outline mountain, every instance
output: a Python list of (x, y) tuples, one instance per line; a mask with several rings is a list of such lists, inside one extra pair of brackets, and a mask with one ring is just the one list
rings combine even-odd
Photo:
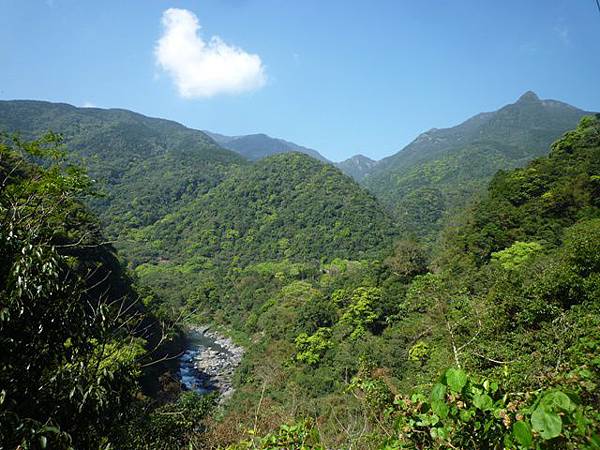
[[(536, 242), (551, 250), (561, 245), (565, 235), (565, 229), (577, 223), (592, 219), (600, 220), (600, 114), (582, 118), (576, 129), (567, 133), (552, 145), (548, 156), (537, 158), (523, 167), (507, 171), (499, 171), (491, 180), (485, 196), (462, 212), (463, 219), (458, 234), (452, 227), (445, 237), (447, 247), (453, 249), (448, 258), (448, 265), (466, 257), (478, 264), (486, 263), (494, 253), (520, 242)], [(590, 256), (586, 263), (591, 264), (594, 258)]]
[(343, 172), (360, 182), (362, 180), (373, 171), (374, 167), (378, 164), (378, 161), (373, 160), (363, 155), (359, 154), (338, 163), (334, 164)]
[[(600, 371), (600, 180), (600, 117), (586, 117), (551, 147), (550, 154), (517, 169), (497, 173), (484, 196), (463, 214), (461, 221), (433, 251), (447, 253), (430, 273), (417, 242), (405, 239), (397, 243), (393, 255), (381, 262), (337, 260), (325, 265), (316, 260), (312, 269), (283, 262), (236, 270), (233, 276), (210, 280), (199, 291), (196, 304), (217, 305), (212, 317), (244, 334), (251, 343), (240, 368), (236, 395), (210, 436), (213, 447), (240, 450), (248, 447), (245, 431), (233, 438), (228, 430), (245, 430), (261, 422), (264, 430), (256, 448), (346, 448), (369, 449), (406, 448), (499, 448), (498, 443), (507, 448), (592, 448), (597, 437)], [(257, 420), (256, 405), (261, 405), (261, 416)], [(297, 411), (283, 417), (280, 411)]]
[[(497, 171), (485, 192), (446, 227), (438, 245), (428, 249), (409, 235), (391, 245), (400, 234), (393, 219), (373, 195), (332, 165), (293, 151), (249, 162), (236, 153), (221, 149), (203, 133), (126, 111), (81, 112), (69, 105), (0, 103), (2, 128), (36, 134), (48, 128), (65, 130), (66, 142), (75, 149), (61, 157), (53, 134), (34, 144), (0, 136), (0, 373), (0, 435), (9, 448), (95, 448), (99, 442), (116, 449), (179, 448), (440, 448), (546, 448), (593, 448), (597, 440), (600, 368), (600, 117), (585, 117), (550, 148), (550, 153), (516, 169)], [(529, 94), (506, 111), (476, 116), (461, 135), (480, 134), (444, 151), (444, 143), (429, 145), (429, 159), (414, 155), (416, 169), (435, 167), (418, 174), (433, 187), (468, 191), (478, 184), (452, 185), (485, 176), (485, 172), (457, 175), (458, 170), (479, 170), (493, 154), (498, 165), (525, 160), (529, 146), (543, 141), (551, 115), (533, 120), (531, 114), (546, 109), (538, 98)], [(178, 332), (171, 322), (175, 316), (191, 325), (209, 324), (245, 346), (225, 407), (217, 409), (217, 397), (179, 390), (176, 380), (158, 366), (152, 370), (160, 395), (142, 394), (139, 376), (181, 353), (152, 350)], [(117, 235), (120, 248), (135, 258), (132, 278), (102, 236), (98, 224), (80, 201), (92, 183), (61, 158), (88, 159), (93, 172), (105, 177), (106, 198), (91, 200)], [(455, 171), (434, 181), (429, 179), (452, 169), (448, 155), (458, 155)], [(415, 205), (428, 198), (415, 194)]]
[(257, 160), (274, 154), (290, 152), (301, 152), (323, 162), (330, 162), (315, 150), (301, 146), (285, 140), (271, 137), (265, 134), (255, 134), (239, 136), (227, 136), (216, 133), (205, 131), (213, 140), (223, 147), (238, 153), (250, 160)]
[(438, 232), (447, 216), (465, 204), (475, 193), (480, 192), (498, 170), (520, 167), (534, 158), (545, 154), (549, 145), (566, 131), (575, 127), (586, 112), (562, 102), (551, 100), (540, 100), (534, 92), (527, 92), (516, 101), (494, 112), (481, 113), (454, 127), (445, 129), (433, 129), (420, 135), (410, 144), (394, 155), (380, 161), (372, 172), (361, 182), (391, 208), (405, 230), (431, 239)]
[(62, 133), (71, 158), (88, 166), (91, 175), (99, 180), (104, 196), (88, 200), (99, 215), (108, 236), (135, 267), (145, 263), (179, 271), (184, 265), (193, 273), (199, 267), (226, 267), (282, 258), (292, 260), (329, 260), (336, 257), (360, 258), (383, 251), (395, 235), (395, 224), (374, 196), (330, 164), (297, 152), (278, 154), (251, 163), (235, 152), (220, 147), (206, 134), (167, 120), (149, 118), (129, 111), (74, 107), (70, 105), (28, 101), (0, 101), (0, 130), (21, 132), (26, 137), (37, 137), (49, 130)]
[(293, 152), (270, 156), (248, 166), (242, 166), (216, 187), (195, 199), (183, 208), (129, 238), (153, 242), (158, 255), (183, 262), (191, 258), (204, 261), (208, 259), (226, 264), (243, 266), (260, 261), (284, 259), (295, 261), (311, 261), (341, 257), (360, 258), (380, 252), (388, 246), (396, 234), (393, 221), (385, 212), (375, 197), (331, 165), (316, 160), (302, 153)]
[(221, 148), (203, 132), (191, 129), (172, 121), (147, 117), (130, 111), (118, 109), (78, 108), (67, 104), (19, 100), (15, 101), (0, 101), (0, 131), (21, 133), (24, 138), (36, 138), (51, 130), (64, 136), (64, 142), (72, 157), (89, 168), (90, 175), (97, 179), (104, 196), (90, 202), (106, 227), (107, 234), (112, 238), (121, 238), (125, 230), (149, 225), (176, 210), (192, 198), (207, 191), (222, 181), (232, 167), (247, 164), (246, 160), (234, 152)]

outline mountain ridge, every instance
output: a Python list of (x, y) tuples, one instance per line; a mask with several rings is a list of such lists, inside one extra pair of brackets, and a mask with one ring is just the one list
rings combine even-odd
[(358, 154), (334, 164), (346, 174), (350, 176), (360, 183), (380, 162), (361, 154)]
[(504, 106), (495, 111), (480, 113), (453, 127), (440, 129), (433, 129), (421, 134), (400, 151), (379, 161), (372, 172), (360, 181), (391, 209), (403, 225), (405, 231), (432, 239), (452, 211), (464, 206), (477, 192), (481, 192), (485, 185), (498, 170), (518, 167), (537, 157), (546, 154), (551, 143), (567, 131), (575, 127), (581, 118), (589, 113), (557, 100), (541, 100), (533, 91), (527, 91), (515, 102)]
[(256, 133), (247, 135), (229, 136), (208, 131), (204, 132), (216, 142), (216, 143), (230, 150), (235, 151), (251, 161), (255, 161), (265, 157), (280, 153), (292, 152), (294, 151), (306, 154), (320, 161), (332, 163), (317, 151), (280, 138), (275, 138), (263, 133)]

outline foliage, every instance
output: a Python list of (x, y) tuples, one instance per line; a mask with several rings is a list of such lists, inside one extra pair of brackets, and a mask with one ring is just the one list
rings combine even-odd
[[(161, 332), (153, 323), (156, 319), (142, 306), (137, 303), (131, 282), (121, 268), (112, 248), (104, 243), (96, 223), (78, 200), (90, 190), (90, 180), (82, 170), (67, 164), (59, 135), (49, 134), (37, 141), (26, 142), (16, 137), (4, 137), (0, 143), (0, 345), (0, 442), (10, 448), (90, 448), (103, 440), (113, 426), (123, 419), (137, 392), (143, 362), (148, 360), (147, 344), (154, 341), (150, 333)], [(46, 160), (46, 168), (27, 163), (25, 157)], [(150, 332), (145, 335), (138, 327)]]
[[(382, 415), (395, 431), (395, 436), (385, 442), (386, 448), (593, 448), (598, 438), (594, 433), (591, 417), (593, 413), (591, 407), (582, 407), (576, 395), (569, 395), (557, 389), (543, 390), (532, 392), (505, 392), (499, 383), (489, 379), (470, 376), (460, 369), (449, 368), (427, 395), (423, 393), (396, 396)], [(360, 381), (358, 388), (368, 393), (372, 382)]]
[(266, 450), (284, 449), (295, 450), (324, 450), (325, 448), (320, 444), (317, 431), (308, 420), (290, 425), (281, 425), (277, 430), (262, 437), (243, 441), (234, 445), (227, 447), (227, 450), (245, 450), (249, 449)]
[(316, 365), (319, 361), (326, 350), (331, 347), (331, 343), (328, 340), (332, 331), (327, 328), (319, 328), (313, 335), (309, 336), (305, 333), (302, 333), (296, 337), (295, 342), (297, 352), (295, 358), (298, 362), (303, 362), (310, 365)]
[(525, 95), (517, 102), (492, 113), (483, 113), (473, 117), (458, 126), (446, 129), (433, 129), (420, 135), (401, 151), (379, 162), (371, 172), (362, 182), (386, 204), (392, 208), (402, 230), (423, 237), (428, 241), (433, 242), (446, 223), (454, 222), (456, 212), (463, 208), (474, 196), (485, 190), (486, 185), (499, 169), (506, 170), (521, 166), (528, 161), (545, 154), (549, 145), (563, 133), (573, 128), (586, 113), (563, 103), (547, 100), (541, 101), (533, 93)]
[(396, 242), (393, 255), (385, 259), (385, 264), (398, 276), (407, 281), (418, 275), (421, 275), (427, 272), (427, 258), (425, 253), (421, 246), (414, 240), (403, 239)]
[(224, 181), (206, 194), (198, 197), (184, 208), (144, 229), (138, 239), (152, 239), (162, 255), (181, 260), (199, 255), (209, 258), (217, 265), (228, 265), (242, 268), (258, 262), (285, 260), (292, 262), (304, 262), (341, 257), (353, 259), (378, 254), (390, 243), (396, 233), (392, 221), (373, 197), (331, 166), (297, 153), (278, 155), (263, 159), (248, 167), (235, 171)]
[[(321, 265), (322, 276), (297, 275), (320, 294), (310, 294), (283, 313), (261, 322), (262, 309), (254, 308), (257, 326), (247, 330), (255, 339), (244, 369), (246, 373), (235, 399), (239, 401), (262, 398), (257, 386), (266, 386), (263, 416), (280, 417), (281, 411), (297, 411), (292, 417), (283, 416), (282, 422), (316, 416), (321, 441), (325, 447), (391, 448), (594, 448), (599, 420), (597, 408), (600, 365), (597, 357), (600, 319), (597, 249), (600, 233), (593, 178), (597, 175), (598, 121), (586, 120), (574, 137), (569, 135), (569, 153), (551, 154), (530, 164), (536, 171), (525, 168), (499, 174), (490, 187), (489, 196), (472, 207), (461, 226), (448, 235), (437, 250), (436, 273), (424, 273), (421, 247), (410, 240), (399, 244), (395, 255), (381, 263), (352, 263), (341, 260)], [(265, 311), (274, 311), (266, 298), (279, 298), (277, 293), (296, 282), (288, 278), (255, 279), (236, 299), (253, 294), (255, 305), (269, 305)], [(558, 192), (557, 185), (567, 197), (578, 198), (569, 211), (553, 207), (546, 192)], [(271, 334), (274, 319), (296, 321), (296, 334)], [(308, 364), (288, 364), (301, 353)], [(224, 420), (239, 413), (234, 405)], [(494, 240), (494, 233), (504, 233), (504, 239)], [(498, 182), (510, 179), (510, 189)], [(268, 432), (277, 429), (272, 425), (261, 430)]]
[(366, 329), (379, 318), (375, 310), (375, 304), (381, 299), (381, 289), (374, 287), (369, 288), (365, 287), (358, 287), (352, 294), (349, 300), (349, 304), (345, 309), (340, 319), (340, 324), (344, 325), (349, 327), (351, 331), (350, 335), (351, 339), (356, 339), (364, 335)]
[(118, 449), (139, 449), (158, 450), (174, 448), (182, 448), (190, 443), (196, 434), (201, 434), (204, 428), (203, 421), (208, 416), (215, 406), (216, 394), (202, 395), (192, 392), (183, 392), (176, 400), (154, 408), (148, 413), (138, 410), (133, 411), (138, 414), (133, 417), (118, 431), (118, 435), (123, 437), (121, 441), (117, 441), (113, 443)]
[(505, 270), (514, 270), (518, 269), (529, 261), (535, 254), (540, 252), (543, 248), (539, 243), (531, 242), (530, 243), (517, 241), (508, 248), (491, 254), (492, 260), (498, 262)]
[[(298, 154), (277, 155), (249, 165), (220, 150), (206, 156), (203, 135), (124, 112), (79, 113), (70, 111), (87, 126), (112, 116), (117, 123), (104, 124), (108, 149), (123, 145), (123, 159), (138, 153), (149, 165), (133, 158), (112, 181), (111, 193), (125, 188), (129, 194), (178, 185), (178, 179), (193, 175), (203, 161), (215, 170), (209, 179), (164, 197), (164, 205), (151, 195), (142, 207), (134, 202), (134, 216), (146, 209), (150, 214), (139, 222), (115, 220), (111, 235), (133, 240), (121, 246), (133, 259), (139, 278), (134, 286), (79, 197), (87, 192), (91, 181), (78, 169), (69, 166), (54, 136), (38, 143), (12, 142), (1, 148), (0, 171), (2, 204), (0, 228), (0, 336), (2, 347), (0, 379), (0, 429), (11, 446), (158, 448), (430, 448), (577, 448), (594, 447), (599, 420), (600, 352), (600, 185), (600, 121), (591, 116), (552, 146), (551, 154), (520, 169), (497, 173), (484, 196), (463, 213), (429, 252), (420, 240), (405, 236), (392, 247), (397, 228), (375, 199), (333, 168)], [(142, 396), (138, 381), (150, 373), (144, 366), (160, 336), (138, 332), (167, 317), (174, 306), (190, 317), (230, 328), (246, 343), (247, 351), (236, 376), (236, 393), (223, 407), (213, 411), (214, 400), (167, 388), (156, 398)], [(414, 203), (418, 223), (439, 219), (448, 199), (441, 191), (445, 168), (420, 167), (441, 185), (412, 187), (405, 198)], [(502, 125), (490, 131), (506, 139), (504, 150), (528, 157), (517, 145), (530, 132)], [(92, 200), (108, 220), (130, 210), (117, 199)], [(510, 118), (516, 109), (538, 108), (530, 95), (522, 105), (495, 114)], [(492, 125), (483, 116), (467, 126), (475, 134)], [(19, 152), (44, 165), (39, 167), (24, 161)], [(545, 131), (532, 141), (544, 142)], [(434, 154), (445, 152), (432, 143)]]

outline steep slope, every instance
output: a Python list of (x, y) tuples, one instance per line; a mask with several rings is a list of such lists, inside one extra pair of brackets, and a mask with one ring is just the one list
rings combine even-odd
[(464, 213), (464, 222), (458, 229), (450, 228), (445, 236), (446, 246), (451, 250), (445, 257), (450, 265), (464, 257), (477, 264), (488, 262), (491, 255), (518, 242), (534, 241), (551, 250), (562, 243), (565, 228), (581, 221), (600, 218), (600, 114), (582, 118), (576, 129), (567, 133), (552, 145), (548, 156), (536, 159), (523, 168), (498, 172), (492, 180), (485, 196)]
[[(499, 173), (490, 185), (487, 197), (473, 207), (464, 224), (456, 228), (448, 243), (453, 251), (434, 273), (396, 271), (397, 266), (410, 263), (410, 254), (418, 248), (397, 245), (395, 257), (380, 266), (344, 261), (336, 269), (321, 267), (322, 277), (308, 277), (305, 273), (243, 273), (228, 290), (235, 300), (221, 318), (244, 317), (237, 326), (252, 334), (240, 388), (212, 435), (224, 448), (232, 437), (225, 430), (247, 428), (262, 420), (265, 437), (254, 441), (267, 447), (271, 442), (285, 442), (287, 447), (336, 448), (475, 448), (479, 449), (508, 448), (593, 448), (597, 440), (600, 369), (600, 196), (600, 116), (583, 118), (577, 128), (553, 144), (549, 157), (541, 157), (523, 168)], [(246, 449), (248, 436), (240, 434), (232, 449)], [(256, 404), (261, 404), (262, 419), (256, 417)], [(286, 424), (278, 429), (273, 426), (273, 419)], [(255, 301), (248, 307), (247, 298), (253, 296)], [(282, 418), (280, 411), (294, 411)], [(463, 263), (472, 257), (477, 264)]]
[(131, 237), (152, 242), (157, 251), (154, 257), (173, 258), (181, 263), (193, 257), (197, 262), (211, 260), (220, 264), (245, 266), (252, 263), (283, 258), (296, 261), (312, 261), (337, 257), (358, 258), (375, 254), (386, 248), (395, 234), (394, 224), (374, 197), (331, 165), (322, 163), (301, 153), (287, 153), (266, 158), (250, 166), (241, 168), (215, 188), (191, 202), (185, 207)]
[[(139, 411), (152, 405), (141, 397), (140, 385), (144, 380), (158, 386), (158, 378), (166, 369), (161, 358), (170, 339), (162, 340), (170, 319), (159, 310), (161, 301), (145, 289), (142, 294), (154, 302), (138, 302), (141, 295), (122, 266), (112, 246), (106, 244), (94, 216), (77, 200), (92, 186), (85, 175), (67, 166), (57, 154), (58, 141), (52, 135), (38, 141), (27, 142), (0, 137), (0, 348), (0, 384), (2, 388), (0, 407), (0, 438), (2, 448), (93, 448), (100, 442), (108, 442), (110, 447), (129, 417), (145, 418)], [(45, 165), (30, 164), (23, 156), (31, 156)], [(154, 379), (151, 369), (143, 368), (151, 361), (157, 365)]]
[(360, 154), (351, 157), (345, 160), (335, 164), (341, 171), (350, 176), (360, 183), (363, 179), (373, 171), (378, 162)]
[(92, 205), (103, 221), (111, 238), (121, 238), (125, 229), (149, 225), (201, 193), (207, 192), (224, 178), (232, 166), (247, 164), (245, 160), (235, 153), (221, 148), (202, 132), (190, 129), (171, 121), (146, 117), (130, 111), (115, 109), (79, 108), (66, 104), (35, 101), (0, 101), (0, 131), (17, 132), (29, 138), (38, 137), (49, 130), (63, 135), (68, 148), (74, 158), (83, 162), (105, 190), (105, 197), (92, 201)]
[(294, 152), (298, 152), (306, 154), (318, 160), (325, 162), (330, 162), (315, 150), (281, 139), (271, 137), (265, 134), (255, 134), (240, 136), (227, 136), (206, 131), (204, 132), (213, 139), (220, 145), (238, 153), (250, 160), (257, 160), (269, 156), (281, 153)]
[(561, 102), (550, 100), (541, 100), (532, 92), (526, 92), (516, 103), (508, 105), (494, 112), (480, 114), (455, 127), (447, 129), (434, 129), (422, 134), (400, 152), (381, 161), (363, 183), (392, 209), (404, 229), (422, 236), (433, 237), (440, 228), (446, 214), (464, 205), (474, 193), (479, 192), (499, 169), (507, 169), (521, 166), (530, 160), (545, 153), (549, 145), (563, 133), (574, 127), (586, 112)]

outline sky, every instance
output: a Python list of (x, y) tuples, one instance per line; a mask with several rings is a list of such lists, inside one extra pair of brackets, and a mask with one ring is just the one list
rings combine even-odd
[(185, 1), (139, 0), (0, 0), (0, 99), (34, 99), (106, 108), (125, 108), (147, 115), (175, 120), (187, 126), (232, 135), (262, 132), (315, 149), (335, 162), (359, 153), (377, 159), (393, 154), (427, 129), (453, 126), (482, 111), (491, 111), (513, 102), (526, 90), (591, 111), (600, 111), (600, 15), (595, 0), (301, 0), (189, 0)]

